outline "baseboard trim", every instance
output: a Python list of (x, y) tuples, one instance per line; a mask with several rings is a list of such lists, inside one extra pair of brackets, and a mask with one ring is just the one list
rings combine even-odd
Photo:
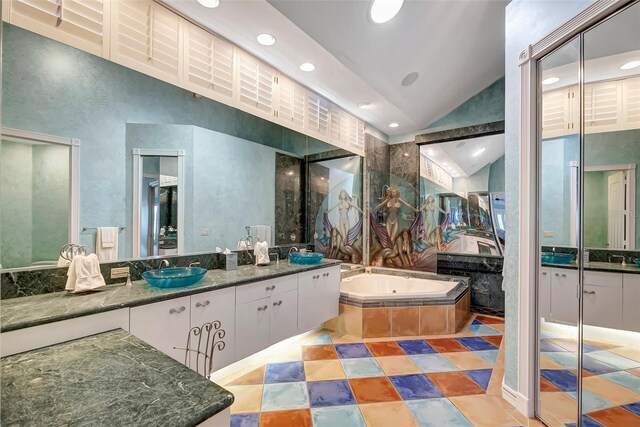
[(533, 418), (535, 414), (534, 413), (533, 401), (525, 397), (525, 396), (509, 387), (503, 381), (502, 386), (502, 395), (503, 399), (516, 408), (520, 413), (528, 418)]

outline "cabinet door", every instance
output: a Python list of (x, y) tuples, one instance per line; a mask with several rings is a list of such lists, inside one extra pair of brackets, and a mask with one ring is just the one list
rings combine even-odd
[(622, 104), (622, 125), (623, 129), (640, 129), (640, 77), (628, 79), (623, 80), (622, 97), (623, 97)]
[(277, 82), (278, 91), (277, 98), (277, 121), (287, 127), (300, 132), (304, 132), (305, 116), (305, 89), (294, 81), (283, 75), (277, 75)]
[(637, 308), (640, 301), (640, 275), (632, 274), (623, 274), (623, 306), (622, 310), (623, 318), (623, 328), (626, 330), (640, 332), (640, 309)]
[[(223, 351), (214, 346), (213, 359), (213, 371), (220, 369), (234, 362), (235, 358), (235, 287), (231, 287), (225, 289), (193, 295), (191, 297), (191, 317), (190, 322), (191, 328), (200, 327), (209, 322), (218, 321), (221, 323), (221, 328), (225, 333), (224, 337), (212, 337), (216, 342), (220, 341), (224, 341), (224, 346)], [(195, 356), (193, 354), (190, 366), (191, 368), (200, 372), (204, 372), (204, 362), (201, 356), (197, 364)], [(198, 338), (192, 335), (192, 348), (198, 348)], [(205, 350), (205, 345), (201, 343), (201, 349)]]
[(185, 363), (186, 347), (190, 326), (190, 296), (165, 301), (136, 307), (130, 309), (130, 333), (180, 362)]
[(615, 131), (622, 129), (622, 83), (619, 81), (609, 81), (605, 82), (585, 84), (584, 115), (585, 133), (594, 133)]
[(330, 104), (328, 100), (313, 92), (307, 91), (306, 96), (307, 100), (307, 104), (305, 132), (309, 135), (322, 141), (328, 141), (329, 137), (328, 133), (329, 129), (329, 110)]
[(293, 290), (282, 294), (276, 295), (270, 298), (270, 344), (274, 344), (291, 337), (297, 334), (298, 306), (298, 299), (297, 290)]
[(321, 284), (319, 291), (318, 301), (321, 302), (321, 310), (319, 314), (320, 324), (339, 315), (340, 282), (340, 268), (337, 266), (321, 270), (320, 278)]
[(237, 71), (236, 78), (238, 83), (237, 98), (237, 107), (252, 114), (265, 118), (275, 122), (274, 109), (275, 104), (274, 95), (274, 91), (276, 72), (274, 69), (245, 52), (237, 50), (237, 59), (236, 63)]
[(111, 60), (122, 65), (175, 85), (180, 85), (181, 68), (182, 61), (181, 28), (182, 20), (179, 16), (160, 5), (150, 0), (120, 0), (112, 2)]
[(298, 297), (298, 332), (301, 333), (315, 329), (320, 325), (323, 311), (322, 302), (320, 299), (323, 282), (322, 277), (321, 270), (313, 270), (299, 274)]
[(107, 58), (109, 53), (109, 39), (108, 35), (109, 21), (109, 4), (102, 0), (12, 0), (8, 2), (3, 1), (4, 13), (4, 19), (15, 25), (90, 53)]
[(551, 270), (551, 316), (553, 321), (557, 321), (573, 325), (577, 325), (578, 321), (578, 300), (577, 296), (578, 282), (578, 270), (560, 269), (555, 268)]
[(547, 321), (551, 321), (551, 273), (549, 268), (544, 268), (544, 267), (540, 269), (539, 276), (539, 286), (538, 309), (538, 316), (545, 319)]
[(199, 94), (224, 103), (228, 105), (233, 105), (235, 92), (234, 60), (234, 46), (228, 42), (188, 22), (184, 22), (184, 31), (185, 46), (184, 55), (184, 87)]
[(623, 321), (622, 304), (623, 306), (622, 288), (617, 288), (587, 285), (583, 286), (583, 323), (587, 325), (618, 329), (622, 328)]
[(571, 97), (572, 93), (570, 87), (558, 90), (550, 91), (543, 93), (542, 128), (542, 138), (544, 139), (557, 137), (577, 132), (577, 128), (572, 131)]
[(270, 298), (264, 298), (264, 299), (253, 301), (236, 306), (236, 340), (235, 360), (239, 360), (244, 358), (268, 347), (270, 343)]

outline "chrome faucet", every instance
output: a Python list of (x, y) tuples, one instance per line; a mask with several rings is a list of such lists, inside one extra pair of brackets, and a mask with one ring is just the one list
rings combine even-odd
[[(295, 247), (291, 247), (288, 252), (288, 255), (291, 255), (292, 252), (299, 252), (299, 250), (298, 248), (294, 246)], [(289, 257), (287, 257), (288, 261), (288, 264), (291, 264), (291, 261)]]
[(165, 267), (169, 267), (170, 265), (169, 261), (167, 259), (163, 259), (160, 264), (160, 269), (164, 268), (163, 267), (163, 266)]
[(190, 268), (194, 266), (199, 266), (201, 263), (198, 261), (191, 261), (188, 265), (189, 269)]
[(612, 259), (614, 260), (618, 259), (621, 260), (621, 264), (626, 264), (625, 259), (626, 258), (622, 255), (609, 255), (609, 262), (611, 263), (613, 262)]
[(279, 252), (275, 252), (273, 251), (268, 253), (269, 258), (271, 258), (271, 255), (275, 255), (276, 259), (276, 265), (279, 265)]

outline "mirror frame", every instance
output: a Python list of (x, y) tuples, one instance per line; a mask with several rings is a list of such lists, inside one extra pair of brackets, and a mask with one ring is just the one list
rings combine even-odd
[(2, 137), (7, 137), (30, 141), (57, 145), (69, 147), (69, 232), (68, 243), (72, 243), (79, 244), (80, 221), (79, 220), (79, 203), (80, 185), (79, 181), (80, 169), (80, 147), (81, 143), (79, 139), (63, 137), (12, 128), (6, 127), (1, 127), (1, 133)]
[(185, 191), (184, 186), (185, 150), (159, 149), (147, 149), (133, 148), (133, 175), (132, 218), (133, 222), (132, 233), (132, 255), (134, 259), (140, 258), (140, 249), (141, 205), (140, 196), (142, 193), (142, 186), (143, 156), (175, 157), (178, 161), (178, 208), (177, 213), (178, 217), (177, 222), (177, 255), (184, 255), (184, 222), (185, 202), (184, 197)]

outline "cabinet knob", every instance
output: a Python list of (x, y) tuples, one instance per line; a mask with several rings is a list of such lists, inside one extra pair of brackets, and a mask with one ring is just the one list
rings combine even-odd
[(271, 291), (275, 290), (276, 286), (274, 285), (270, 286), (268, 286), (266, 287), (266, 291)]
[(561, 277), (566, 278), (567, 277), (566, 274), (562, 274)]
[(282, 305), (283, 301), (281, 300), (277, 301), (279, 302), (275, 302), (274, 301), (273, 306), (278, 306)]
[(542, 272), (542, 275), (545, 276), (547, 275), (547, 272)]
[(559, 277), (561, 276), (557, 273), (555, 273), (555, 277)]
[(597, 294), (596, 293), (596, 291), (583, 291), (584, 294), (593, 295)]
[(205, 302), (200, 302), (196, 303), (196, 307), (205, 307), (209, 305), (210, 303), (210, 301), (208, 300), (203, 301)]
[(181, 313), (186, 310), (186, 307), (184, 306), (182, 306), (178, 308), (172, 308), (169, 312), (170, 314), (174, 314)]
[(321, 276), (318, 275), (316, 275), (312, 277), (314, 278), (312, 279), (317, 279)]
[(263, 305), (265, 306), (260, 307), (259, 306), (257, 310), (259, 311), (263, 311), (267, 310), (268, 306), (267, 305)]
[(323, 277), (328, 277), (329, 275), (329, 273), (325, 273), (324, 272)]

